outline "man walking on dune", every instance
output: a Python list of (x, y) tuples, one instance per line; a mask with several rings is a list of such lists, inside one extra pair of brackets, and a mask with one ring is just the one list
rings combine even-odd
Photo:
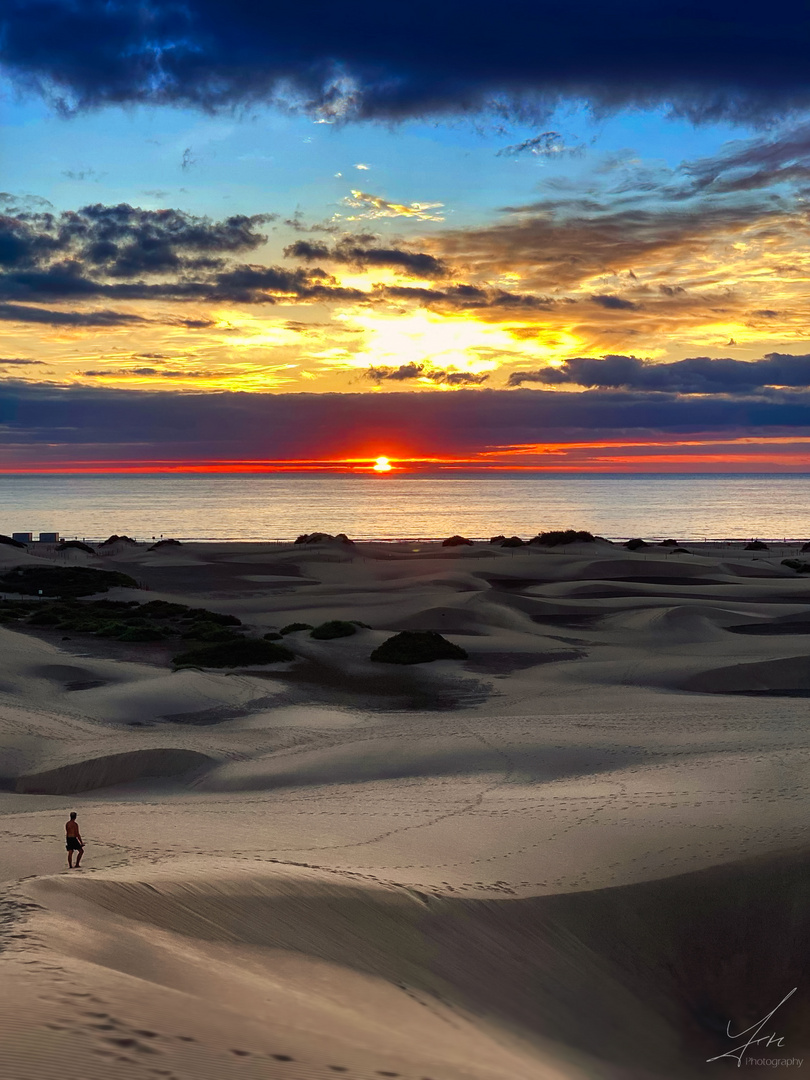
[(68, 855), (68, 867), (73, 869), (73, 851), (78, 852), (76, 863), (76, 869), (80, 868), (84, 845), (80, 833), (78, 824), (76, 820), (77, 816), (76, 812), (70, 812), (70, 819), (66, 824), (66, 848)]

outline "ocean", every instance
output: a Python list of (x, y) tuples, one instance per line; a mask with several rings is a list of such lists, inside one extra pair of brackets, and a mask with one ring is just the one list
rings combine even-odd
[(102, 539), (114, 532), (142, 539), (173, 537), (182, 540), (289, 540), (308, 531), (345, 532), (354, 539), (435, 539), (458, 533), (478, 540), (500, 533), (528, 538), (544, 529), (575, 527), (618, 540), (638, 536), (650, 539), (804, 539), (810, 537), (810, 476), (799, 474), (538, 474), (501, 472), (442, 475), (352, 475), (284, 473), (230, 474), (8, 474), (0, 476), (0, 529), (1, 533), (55, 531), (68, 538)]

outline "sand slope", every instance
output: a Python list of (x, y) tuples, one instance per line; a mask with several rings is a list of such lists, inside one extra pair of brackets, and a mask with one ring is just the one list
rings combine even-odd
[[(114, 643), (0, 626), (0, 1008), (0, 1078), (49, 1077), (380, 1077), (462, 1080), (719, 1075), (704, 1059), (730, 1048), (724, 1025), (751, 1023), (800, 985), (780, 1014), (781, 1056), (803, 1056), (808, 1028), (806, 826), (810, 797), (810, 737), (807, 733), (810, 581), (780, 565), (788, 549), (761, 553), (695, 544), (688, 556), (654, 548), (635, 554), (600, 544), (553, 550), (364, 545), (350, 549), (198, 544), (153, 553), (123, 545), (92, 564), (128, 572), (150, 591), (114, 590), (110, 598), (174, 600), (237, 615), (254, 634), (298, 620), (359, 619), (371, 625), (351, 637), (319, 642), (300, 632), (286, 639), (298, 658), (290, 664), (237, 671), (171, 671), (168, 647)], [(437, 629), (465, 648), (469, 659), (402, 669), (370, 662), (370, 650), (402, 628)], [(64, 820), (76, 808), (89, 847), (80, 873), (63, 871)], [(36, 559), (2, 551), (4, 566)]]

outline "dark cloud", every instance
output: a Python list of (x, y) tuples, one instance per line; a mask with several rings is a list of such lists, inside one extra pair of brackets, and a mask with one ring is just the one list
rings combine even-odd
[(19, 366), (32, 366), (30, 365), (42, 366), (44, 362), (39, 360), (20, 358), (4, 358), (0, 357), (0, 367)]
[(538, 157), (547, 157), (576, 156), (585, 152), (581, 146), (567, 146), (561, 134), (555, 131), (548, 131), (515, 144), (507, 146), (498, 151), (496, 156), (514, 157), (526, 154)]
[(637, 310), (638, 305), (633, 302), (615, 295), (602, 294), (600, 295), (594, 295), (590, 298), (594, 303), (606, 309), (619, 310)]
[(59, 311), (8, 303), (0, 303), (0, 320), (60, 326), (87, 327), (105, 327), (144, 323), (151, 321), (138, 315), (108, 310), (100, 310), (89, 312)]
[(80, 373), (84, 376), (89, 377), (119, 378), (136, 377), (152, 377), (170, 379), (207, 379), (227, 374), (232, 375), (232, 372), (169, 369), (149, 367), (140, 367), (136, 368), (115, 368), (85, 370)]
[(398, 367), (371, 366), (363, 374), (378, 384), (385, 381), (401, 382), (419, 379), (427, 379), (435, 383), (452, 386), (481, 385), (490, 378), (489, 373), (474, 373), (436, 368), (426, 363), (417, 363), (413, 361)]
[(543, 115), (562, 99), (587, 99), (598, 109), (664, 104), (694, 120), (769, 118), (810, 103), (810, 80), (806, 60), (810, 45), (810, 32), (804, 0), (784, 0), (773, 13), (737, 0), (683, 0), (675, 7), (634, 0), (611, 6), (597, 0), (552, 5), (548, 0), (517, 0), (496, 13), (482, 2), (411, 0), (406, 17), (392, 23), (390, 9), (370, 0), (358, 0), (349, 17), (338, 5), (259, 5), (250, 0), (191, 0), (182, 4), (153, 0), (115, 5), (103, 0), (5, 0), (0, 31), (3, 64), (16, 85), (42, 93), (64, 110), (114, 103), (148, 103), (214, 109), (283, 100), (340, 117), (396, 118), (476, 110), (484, 106), (525, 117)]
[(25, 211), (0, 217), (0, 267), (23, 269), (41, 267), (47, 261), (53, 261), (66, 272), (78, 273), (80, 267), (87, 267), (113, 278), (215, 268), (222, 265), (222, 256), (255, 249), (267, 239), (258, 229), (272, 219), (272, 215), (235, 215), (218, 222), (174, 209), (148, 210), (124, 204), (112, 206), (95, 204), (59, 214)]
[[(52, 303), (98, 298), (121, 301), (160, 300), (260, 303), (274, 303), (276, 299), (363, 300), (366, 295), (358, 290), (341, 288), (328, 273), (317, 267), (301, 269), (236, 262), (233, 257), (259, 247), (267, 238), (259, 230), (273, 215), (235, 215), (218, 222), (173, 209), (145, 210), (125, 204), (110, 206), (96, 204), (60, 214), (25, 210), (0, 217), (0, 296), (8, 301)], [(37, 316), (33, 308), (21, 310), (21, 321), (59, 321)], [(186, 326), (210, 326), (210, 321), (184, 320)], [(431, 258), (413, 253), (414, 260)], [(81, 319), (65, 318), (80, 325)]]
[(299, 240), (284, 249), (285, 256), (309, 261), (324, 260), (353, 265), (361, 268), (380, 266), (404, 270), (413, 276), (433, 278), (445, 276), (450, 270), (442, 260), (423, 252), (413, 252), (405, 249), (372, 247), (365, 246), (361, 241), (375, 240), (374, 236), (357, 238), (345, 238), (330, 248), (326, 243)]
[(533, 372), (514, 372), (509, 377), (509, 386), (536, 383), (549, 386), (571, 384), (590, 388), (629, 389), (681, 394), (746, 394), (773, 387), (810, 389), (810, 354), (802, 355), (771, 353), (755, 361), (742, 361), (729, 358), (694, 357), (670, 363), (659, 363), (626, 355), (609, 355), (602, 358), (570, 358), (560, 367), (549, 367)]
[(777, 184), (806, 184), (810, 179), (810, 124), (804, 122), (773, 135), (746, 140), (737, 140), (727, 144), (718, 155), (683, 164), (682, 171), (690, 182), (683, 194), (687, 196), (698, 194), (724, 194), (762, 189)]
[(708, 432), (729, 436), (810, 434), (810, 392), (799, 391), (742, 399), (727, 395), (691, 397), (641, 391), (586, 390), (576, 394), (544, 389), (492, 390), (486, 388), (427, 391), (420, 393), (389, 391), (340, 394), (145, 391), (0, 382), (0, 424), (5, 425), (3, 460), (88, 460), (188, 458), (235, 459), (343, 457), (369, 445), (433, 457), (471, 453), (517, 445), (618, 437), (645, 439)]

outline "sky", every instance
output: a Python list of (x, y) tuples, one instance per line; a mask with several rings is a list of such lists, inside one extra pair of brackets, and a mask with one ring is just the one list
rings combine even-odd
[(810, 14), (798, 0), (781, 3), (773, 15), (740, 0), (563, 4), (557, 0), (514, 0), (501, 11), (478, 2), (411, 3), (400, 11), (358, 0), (348, 9), (316, 2), (289, 11), (266, 3), (204, 0), (7, 0), (0, 15), (0, 470), (368, 468), (382, 454), (398, 469), (534, 469), (613, 471), (806, 471), (810, 465), (810, 332), (807, 301), (810, 176)]

